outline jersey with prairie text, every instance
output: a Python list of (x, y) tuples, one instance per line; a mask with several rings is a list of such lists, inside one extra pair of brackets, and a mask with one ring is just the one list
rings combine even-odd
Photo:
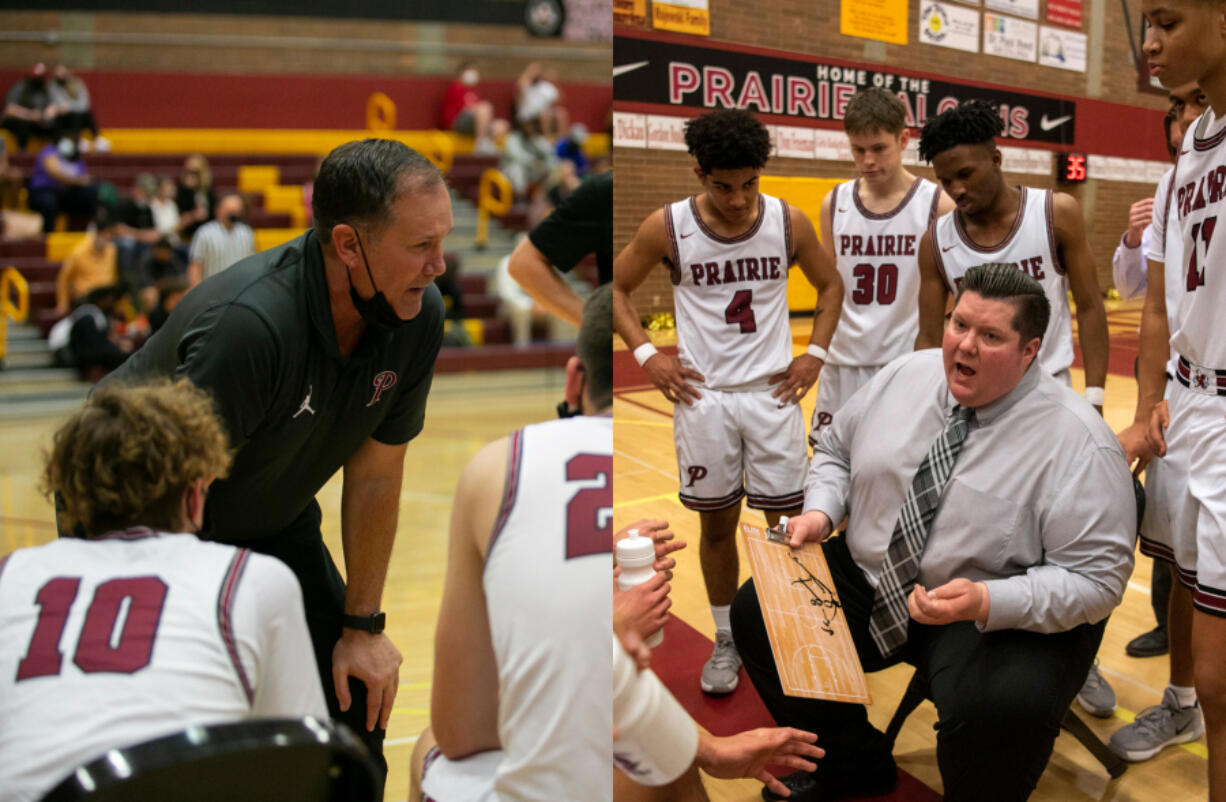
[(1040, 283), (1051, 305), (1051, 314), (1038, 356), (1040, 364), (1049, 375), (1058, 374), (1070, 367), (1074, 358), (1067, 278), (1059, 258), (1053, 217), (1054, 211), (1052, 192), (1019, 187), (1020, 197), (1018, 212), (1011, 230), (1000, 243), (988, 247), (975, 243), (966, 231), (956, 209), (939, 217), (930, 228), (933, 254), (948, 288), (955, 294), (968, 269), (986, 263), (1010, 263)]
[(912, 350), (918, 331), (918, 294), (919, 290), (918, 247), (923, 234), (934, 218), (941, 191), (934, 182), (916, 177), (907, 193), (894, 209), (883, 213), (870, 212), (859, 197), (859, 179), (836, 186), (833, 190), (829, 210), (836, 265), (842, 277), (845, 291), (839, 323), (829, 347), (829, 365), (866, 366), (883, 365)]
[(11, 553), (0, 565), (0, 787), (6, 800), (36, 800), (75, 768), (113, 748), (128, 746), (196, 726), (260, 717), (328, 716), (305, 622), (300, 588), (289, 568), (274, 558), (221, 544), (202, 542), (192, 535), (132, 529), (95, 540), (67, 538)]
[(1186, 133), (1176, 169), (1169, 216), (1177, 218), (1183, 246), (1182, 264), (1165, 264), (1167, 274), (1176, 273), (1183, 290), (1174, 319), (1171, 341), (1172, 349), (1195, 364), (1213, 369), (1226, 369), (1226, 332), (1222, 323), (1226, 302), (1226, 230), (1217, 233), (1216, 228), (1226, 210), (1226, 120), (1217, 118), (1210, 107)]
[(607, 799), (612, 781), (612, 716), (608, 700), (613, 673), (609, 656), (608, 625), (611, 616), (612, 486), (612, 418), (580, 416), (525, 427), (510, 436), (504, 499), (489, 545), (482, 579), (499, 683), (498, 727), (502, 756), (493, 785), (497, 799)]
[(704, 386), (714, 389), (734, 389), (759, 384), (765, 387), (768, 376), (786, 370), (793, 356), (787, 302), (787, 282), (793, 251), (789, 206), (782, 199), (759, 194), (757, 219), (747, 231), (731, 239), (719, 235), (703, 222), (694, 196), (664, 207), (671, 246), (670, 262), (680, 362), (705, 376)]

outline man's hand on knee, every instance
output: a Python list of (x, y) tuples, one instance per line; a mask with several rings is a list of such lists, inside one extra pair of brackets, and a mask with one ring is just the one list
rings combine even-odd
[(353, 677), (362, 681), (367, 687), (367, 706), (366, 729), (373, 732), (376, 724), (386, 730), (399, 685), (399, 668), (403, 659), (397, 648), (385, 634), (374, 634), (345, 628), (333, 651), (333, 675), (335, 690), (341, 711), (347, 711), (352, 701), (349, 689), (349, 678)]
[(943, 625), (965, 620), (972, 620), (986, 624), (990, 608), (990, 595), (985, 582), (976, 582), (963, 578), (958, 578), (929, 591), (917, 583), (908, 598), (909, 613), (916, 622), (928, 625)]

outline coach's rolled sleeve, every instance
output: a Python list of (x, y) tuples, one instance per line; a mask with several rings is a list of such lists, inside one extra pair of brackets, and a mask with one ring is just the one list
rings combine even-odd
[(1102, 621), (1119, 604), (1132, 569), (1136, 526), (1136, 505), (1130, 473), (1117, 445), (1111, 444), (1087, 450), (1058, 483), (1056, 493), (1038, 521), (1044, 560), (1019, 575), (986, 581), (990, 596), (990, 612), (984, 630), (1017, 628), (1045, 633), (1065, 631), (1081, 624)]

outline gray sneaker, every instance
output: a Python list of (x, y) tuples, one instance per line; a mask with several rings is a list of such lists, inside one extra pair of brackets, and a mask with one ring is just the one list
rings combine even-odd
[(1149, 707), (1136, 716), (1134, 721), (1118, 730), (1111, 736), (1109, 743), (1111, 750), (1126, 761), (1143, 761), (1153, 757), (1165, 746), (1193, 741), (1201, 737), (1204, 732), (1204, 723), (1199, 702), (1190, 707), (1180, 708), (1173, 691), (1168, 687), (1164, 692), (1161, 704)]
[(1091, 666), (1085, 681), (1076, 698), (1082, 708), (1087, 712), (1095, 717), (1104, 718), (1110, 717), (1114, 712), (1116, 705), (1116, 696), (1110, 685), (1100, 672), (1097, 660)]
[(732, 638), (724, 633), (717, 633), (713, 653), (704, 666), (701, 675), (701, 689), (708, 694), (722, 695), (730, 693), (736, 689), (739, 681), (738, 672), (742, 663)]

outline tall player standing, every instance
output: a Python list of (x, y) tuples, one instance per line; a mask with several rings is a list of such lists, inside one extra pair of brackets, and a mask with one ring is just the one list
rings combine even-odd
[[(731, 634), (729, 607), (737, 588), (739, 563), (735, 536), (743, 497), (773, 525), (781, 514), (800, 514), (806, 458), (804, 423), (798, 402), (816, 380), (838, 320), (843, 294), (842, 281), (820, 246), (813, 225), (802, 212), (759, 192), (759, 177), (771, 153), (766, 127), (745, 110), (720, 110), (695, 118), (686, 125), (685, 140), (704, 192), (653, 211), (614, 262), (614, 324), (653, 383), (674, 406), (674, 433), (683, 505), (700, 513), (700, 562), (716, 628), (715, 651), (703, 668), (701, 686), (708, 693), (729, 693), (736, 688), (740, 663)], [(678, 335), (678, 357), (655, 351), (630, 296), (661, 261), (671, 270)], [(794, 358), (786, 297), (788, 268), (795, 261), (819, 293), (808, 350)]]
[(936, 216), (954, 209), (954, 204), (934, 182), (916, 177), (903, 167), (902, 156), (911, 135), (906, 126), (906, 109), (896, 95), (875, 86), (856, 93), (848, 105), (843, 119), (858, 178), (835, 187), (823, 200), (821, 210), (821, 246), (836, 265), (846, 289), (839, 326), (831, 341), (829, 357), (819, 384), (809, 440), (814, 444), (822, 426), (829, 425), (842, 404), (884, 365), (911, 350), (918, 331), (917, 299), (920, 283), (917, 255), (920, 239)]
[[(1144, 0), (1141, 8), (1150, 26), (1143, 46), (1153, 73), (1168, 88), (1195, 81), (1208, 97), (1209, 107), (1186, 134), (1171, 189), (1171, 217), (1178, 219), (1184, 259), (1177, 265), (1151, 261), (1141, 328), (1139, 378), (1141, 397), (1155, 400), (1147, 438), (1154, 453), (1187, 476), (1186, 490), (1171, 501), (1174, 557), (1182, 582), (1194, 586), (1192, 636), (1194, 686), (1203, 711), (1209, 751), (1209, 799), (1226, 801), (1226, 621), (1226, 465), (1221, 456), (1226, 450), (1226, 334), (1220, 320), (1226, 305), (1226, 238), (1214, 236), (1226, 188), (1226, 55), (1226, 4), (1217, 0)], [(1179, 270), (1185, 279), (1172, 331), (1168, 325), (1164, 293), (1166, 269)], [(1168, 349), (1180, 355), (1167, 400), (1160, 401)]]

